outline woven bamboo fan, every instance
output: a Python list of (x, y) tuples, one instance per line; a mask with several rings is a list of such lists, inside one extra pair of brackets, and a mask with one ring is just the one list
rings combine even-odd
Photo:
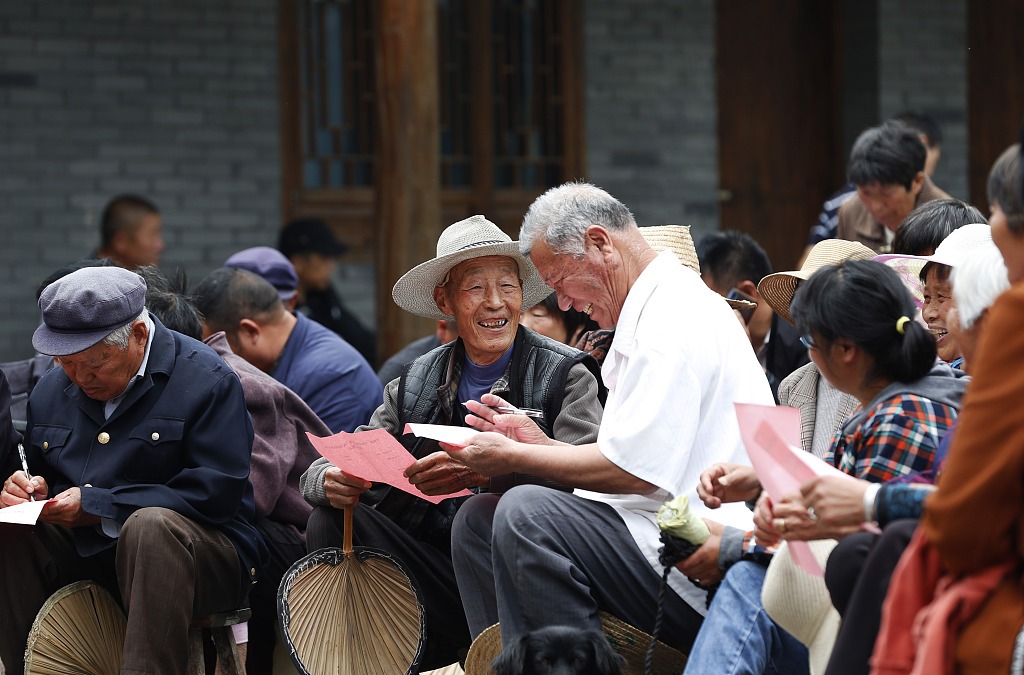
[(345, 510), (344, 548), (321, 549), (301, 559), (292, 566), (282, 580), (278, 593), (278, 606), (283, 638), (295, 665), (303, 675), (373, 675), (417, 672), (425, 640), (425, 624), (422, 596), (402, 563), (386, 552), (366, 547), (352, 548), (352, 507)]
[(61, 588), (50, 597), (39, 612), (30, 630), (25, 657), (25, 672), (30, 675), (107, 675), (120, 671), (127, 619), (116, 601), (105, 589), (90, 581), (81, 581)]

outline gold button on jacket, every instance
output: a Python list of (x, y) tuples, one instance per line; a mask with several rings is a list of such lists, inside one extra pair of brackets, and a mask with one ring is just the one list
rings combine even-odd
[(107, 432), (100, 432), (97, 439), (100, 444), (107, 444), (111, 438)]

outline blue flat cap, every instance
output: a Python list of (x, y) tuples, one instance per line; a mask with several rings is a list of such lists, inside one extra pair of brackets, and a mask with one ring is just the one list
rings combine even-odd
[(291, 300), (296, 294), (299, 281), (295, 268), (289, 259), (276, 249), (265, 246), (260, 246), (242, 250), (234, 254), (227, 259), (224, 266), (245, 269), (263, 278), (275, 287), (281, 300), (286, 301)]
[(144, 307), (147, 288), (146, 283), (138, 274), (119, 267), (91, 267), (75, 271), (53, 282), (44, 289), (38, 299), (43, 321), (33, 335), (32, 344), (39, 353), (52, 356), (64, 356), (77, 353), (95, 345), (116, 329), (130, 322), (138, 316)]

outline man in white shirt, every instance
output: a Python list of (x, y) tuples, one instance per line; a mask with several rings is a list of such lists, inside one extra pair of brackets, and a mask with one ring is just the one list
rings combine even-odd
[[(569, 184), (548, 191), (531, 205), (520, 234), (520, 246), (557, 294), (561, 308), (573, 307), (590, 315), (603, 327), (617, 329), (601, 372), (610, 390), (597, 442), (567, 451), (526, 424), (524, 417), (500, 415), (471, 403), (471, 410), (483, 419), (471, 422), (480, 430), (510, 430), (517, 440), (498, 433), (479, 434), (467, 448), (449, 448), (452, 454), (485, 476), (517, 471), (546, 477), (577, 488), (572, 494), (531, 486), (514, 487), (499, 501), (485, 494), (471, 498), (455, 518), (452, 543), (456, 574), (473, 636), (500, 619), (506, 646), (521, 633), (547, 625), (562, 624), (599, 629), (598, 610), (608, 612), (646, 631), (653, 629), (659, 584), (657, 508), (674, 495), (687, 494), (698, 515), (706, 512), (695, 491), (702, 469), (716, 462), (747, 462), (733, 406), (734, 402), (773, 404), (770, 389), (743, 331), (730, 308), (670, 252), (656, 253), (646, 242), (627, 207), (592, 184)], [(719, 580), (718, 553), (723, 525), (747, 528), (752, 515), (741, 503), (716, 510), (711, 539), (669, 576), (673, 592), (666, 600), (663, 639), (686, 652), (692, 643), (705, 611), (706, 593), (685, 577), (707, 584)]]

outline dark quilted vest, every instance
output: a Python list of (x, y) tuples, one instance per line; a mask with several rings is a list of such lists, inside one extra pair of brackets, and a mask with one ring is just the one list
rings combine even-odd
[[(576, 363), (583, 363), (596, 375), (600, 388), (599, 397), (603, 406), (606, 395), (597, 364), (589, 355), (540, 335), (520, 326), (515, 339), (509, 369), (509, 392), (506, 398), (514, 406), (544, 410), (544, 419), (536, 420), (547, 435), (552, 435), (551, 425), (561, 411), (568, 372)], [(449, 374), (454, 349), (456, 359), (466, 358), (461, 339), (432, 351), (407, 365), (400, 381), (397, 399), (400, 403), (400, 429), (408, 423), (452, 424), (465, 425), (461, 419), (453, 420), (439, 401)], [(375, 507), (419, 539), (441, 546), (449, 546), (451, 524), (457, 510), (466, 498), (447, 499), (436, 506), (401, 491), (388, 488)], [(436, 441), (407, 434), (399, 437), (399, 441), (418, 459), (440, 450)], [(456, 401), (454, 410), (459, 411), (460, 407)]]

